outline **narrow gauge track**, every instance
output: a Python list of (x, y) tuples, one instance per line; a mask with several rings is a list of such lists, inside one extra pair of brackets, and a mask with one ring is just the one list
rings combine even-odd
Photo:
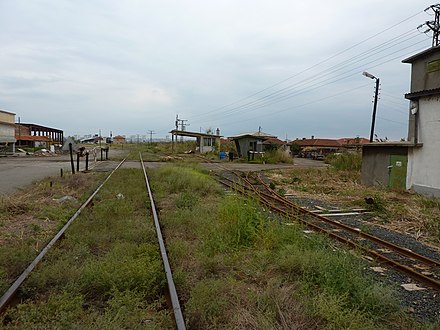
[(386, 241), (378, 237), (362, 231), (358, 228), (352, 227), (338, 221), (324, 217), (309, 211), (297, 205), (276, 193), (264, 182), (260, 176), (250, 176), (240, 172), (227, 170), (222, 176), (218, 176), (218, 181), (228, 187), (245, 195), (258, 198), (261, 203), (273, 211), (288, 218), (299, 222), (316, 231), (324, 233), (331, 237), (352, 247), (370, 255), (380, 262), (408, 275), (419, 282), (423, 283), (437, 290), (440, 290), (440, 282), (436, 273), (440, 266), (440, 261), (432, 259), (395, 244)]
[[(92, 201), (97, 194), (114, 173), (119, 169), (126, 159), (125, 158), (116, 166), (99, 186), (79, 208), (75, 213), (61, 229), (41, 251), (38, 255), (21, 274), (9, 288), (0, 298), (0, 313), (3, 313), (8, 307), (12, 305), (15, 298), (20, 287), (25, 281), (47, 253), (64, 235), (64, 234), (71, 224)], [(185, 330), (185, 325), (173, 279), (163, 238), (153, 198), (153, 196), (144, 164), (141, 153), (139, 153), (140, 161), (144, 176), (145, 182), (149, 197), (158, 241), (167, 281), (170, 298), (177, 329), (181, 330)]]

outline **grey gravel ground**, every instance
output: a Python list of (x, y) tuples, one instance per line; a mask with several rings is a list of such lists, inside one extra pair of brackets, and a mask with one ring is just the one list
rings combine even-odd
[[(439, 292), (421, 284), (416, 284), (420, 287), (424, 290), (416, 291), (408, 291), (401, 286), (401, 284), (410, 283), (415, 283), (413, 279), (401, 273), (389, 268), (383, 273), (374, 272), (371, 268), (366, 270), (376, 278), (385, 283), (395, 287), (398, 298), (401, 304), (420, 321), (440, 322), (440, 294)], [(392, 242), (397, 245), (403, 246), (411, 250), (420, 254), (436, 260), (440, 260), (440, 251), (432, 247), (417, 241), (414, 237), (395, 232), (376, 225), (368, 221), (372, 216), (368, 214), (360, 214), (355, 216), (345, 216), (333, 217), (331, 218), (349, 225), (355, 226), (374, 235)], [(316, 205), (327, 209), (337, 209), (339, 205), (332, 205), (327, 202), (308, 198), (301, 198), (289, 197), (292, 201), (301, 206), (310, 209), (316, 209)], [(371, 267), (379, 266), (385, 267), (371, 260)]]

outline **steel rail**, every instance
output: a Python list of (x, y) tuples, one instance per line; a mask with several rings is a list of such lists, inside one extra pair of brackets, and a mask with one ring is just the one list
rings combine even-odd
[(125, 162), (126, 158), (120, 162), (117, 166), (107, 177), (101, 184), (90, 196), (52, 239), (41, 251), (38, 255), (29, 265), (15, 281), (7, 291), (3, 295), (0, 299), (0, 314), (6, 309), (10, 302), (17, 292), (19, 288), (29, 275), (43, 258), (52, 246), (63, 236), (65, 232), (71, 224), (80, 214), (85, 207), (89, 204), (104, 185), (118, 168)]
[(277, 200), (287, 206), (292, 207), (302, 213), (310, 216), (317, 219), (331, 224), (356, 234), (362, 237), (370, 240), (376, 243), (391, 249), (406, 256), (417, 260), (426, 264), (430, 266), (440, 267), (440, 261), (435, 260), (419, 254), (410, 250), (392, 243), (384, 240), (371, 234), (360, 231), (347, 225), (327, 218), (323, 216), (309, 211), (301, 207), (281, 196), (271, 189), (259, 178), (260, 181), (271, 194), (275, 195)]
[(169, 262), (163, 238), (157, 213), (153, 196), (150, 184), (147, 175), (141, 152), (139, 152), (140, 159), (142, 167), (144, 174), (146, 185), (148, 192), (156, 230), (158, 240), (161, 254), (165, 271), (173, 309), (176, 325), (178, 330), (182, 330), (186, 329), (185, 324), (180, 305), (172, 274), (171, 268)]
[[(308, 226), (320, 232), (322, 232), (342, 242), (367, 253), (387, 264), (406, 273), (412, 277), (424, 283), (437, 290), (440, 290), (440, 281), (436, 280), (418, 272), (411, 268), (385, 256), (377, 252), (356, 243), (352, 240), (341, 236), (299, 217), (295, 217), (295, 219)], [(271, 209), (287, 217), (294, 215), (276, 206), (265, 198), (260, 196), (260, 200), (265, 205)], [(242, 193), (245, 191), (237, 188), (238, 183), (226, 178), (226, 180), (233, 182), (233, 184), (222, 181), (221, 182), (229, 187)], [(259, 193), (253, 185), (249, 186), (241, 184), (241, 188), (253, 189), (254, 193), (258, 194)], [(249, 193), (244, 193), (249, 196)], [(310, 214), (314, 215), (316, 214), (312, 213)]]

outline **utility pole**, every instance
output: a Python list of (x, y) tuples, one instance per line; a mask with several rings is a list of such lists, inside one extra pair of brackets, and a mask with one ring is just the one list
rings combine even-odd
[[(179, 130), (179, 125), (181, 131), (185, 131), (186, 130), (186, 126), (190, 126), (190, 124), (186, 123), (189, 121), (184, 119), (180, 119), (179, 120), (178, 115), (176, 115), (176, 120), (175, 122), (176, 130)], [(181, 136), (181, 142), (183, 142), (183, 136)], [(176, 137), (177, 139), (177, 136)]]
[(370, 142), (373, 142), (374, 136), (375, 122), (376, 118), (377, 106), (378, 96), (380, 81), (380, 79), (369, 73), (365, 71), (362, 74), (368, 78), (376, 80), (375, 81), (375, 86), (374, 103), (373, 108), (372, 121), (370, 135)]
[(155, 131), (149, 130), (148, 129), (148, 133), (150, 134), (150, 145), (152, 142), (152, 135), (157, 133), (153, 132)]
[(378, 95), (380, 80), (379, 78), (376, 78), (375, 86), (374, 105), (373, 107), (372, 122), (370, 134), (370, 142), (373, 142), (373, 138), (375, 126), (376, 115), (377, 107)]
[(18, 128), (19, 137), (18, 144), (20, 148), (21, 146), (21, 124), (20, 115), (18, 118), (18, 125), (19, 123)]
[(423, 24), (419, 25), (418, 28), (419, 32), (422, 27), (427, 26), (427, 28), (425, 31), (421, 31), (426, 34), (430, 31), (434, 32), (433, 33), (432, 40), (432, 47), (435, 47), (439, 45), (440, 27), (440, 4), (436, 4), (430, 6), (425, 9), (425, 12), (431, 11), (431, 9), (434, 13), (434, 20), (432, 21), (427, 21)]

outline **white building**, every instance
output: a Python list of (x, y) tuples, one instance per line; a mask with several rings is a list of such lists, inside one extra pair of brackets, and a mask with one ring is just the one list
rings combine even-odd
[(411, 101), (410, 111), (409, 130), (408, 138), (414, 145), (419, 147), (408, 148), (408, 158), (406, 184), (406, 189), (413, 189), (417, 192), (430, 196), (440, 197), (440, 46), (436, 46), (419, 53), (404, 60), (403, 63), (407, 63), (411, 64), (411, 83), (410, 92), (404, 96)]
[(16, 141), (15, 136), (15, 114), (13, 113), (2, 110), (0, 110), (0, 154), (15, 153), (15, 145)]

